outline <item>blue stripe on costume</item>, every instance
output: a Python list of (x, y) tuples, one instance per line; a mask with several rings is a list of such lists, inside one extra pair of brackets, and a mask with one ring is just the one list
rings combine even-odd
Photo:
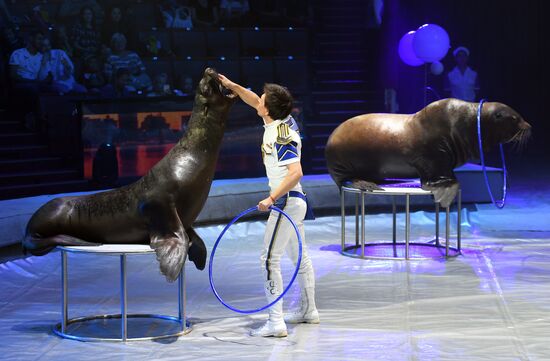
[(276, 148), (277, 152), (277, 158), (279, 162), (288, 160), (296, 158), (299, 158), (298, 153), (297, 147), (297, 143), (293, 141), (292, 141), (287, 144), (283, 144), (275, 143)]

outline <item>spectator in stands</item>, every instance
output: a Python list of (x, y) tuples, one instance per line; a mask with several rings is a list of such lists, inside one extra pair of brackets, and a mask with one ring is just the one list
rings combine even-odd
[(85, 8), (92, 10), (94, 18), (99, 22), (103, 21), (103, 16), (104, 16), (102, 7), (98, 4), (96, 0), (64, 0), (60, 7), (58, 14), (58, 17), (61, 22), (71, 26), (71, 19), (74, 19), (77, 15), (82, 13), (82, 9)]
[(12, 25), (13, 23), (13, 16), (4, 0), (0, 0), (0, 27), (7, 27)]
[(192, 15), (192, 8), (186, 6), (179, 3), (174, 0), (167, 0), (162, 3), (159, 7), (166, 28), (186, 28), (190, 29), (193, 28)]
[(94, 14), (90, 7), (83, 7), (80, 12), (80, 21), (74, 25), (71, 35), (72, 44), (75, 51), (75, 55), (83, 59), (88, 57), (97, 55), (100, 49), (100, 34), (95, 25)]
[(63, 50), (59, 49), (52, 49), (50, 41), (47, 37), (44, 37), (41, 47), (42, 58), (40, 70), (38, 75), (38, 79), (41, 80), (51, 79), (51, 85), (54, 92), (63, 94), (71, 92), (82, 93), (86, 93), (87, 91), (85, 87), (75, 81), (74, 74), (74, 66), (71, 60)]
[(126, 50), (126, 37), (120, 33), (116, 33), (112, 36), (111, 43), (111, 54), (107, 59), (105, 63), (104, 70), (106, 77), (108, 81), (113, 81), (113, 74), (116, 74), (117, 70), (124, 67), (130, 71), (131, 75), (130, 85), (137, 90), (147, 90), (151, 89), (151, 81), (141, 60), (138, 54), (134, 52)]
[(42, 55), (39, 51), (42, 45), (44, 37), (43, 33), (39, 31), (33, 31), (28, 35), (26, 47), (13, 51), (9, 60), (10, 75), (12, 88), (16, 96), (11, 99), (10, 104), (16, 115), (21, 117), (25, 126), (29, 129), (36, 129), (38, 119), (40, 112), (40, 107), (38, 99), (40, 92), (47, 92), (51, 90), (51, 76), (41, 81), (38, 76), (41, 70), (42, 65)]
[(54, 45), (55, 43), (56, 48), (63, 50), (69, 57), (73, 57), (74, 55), (74, 50), (69, 39), (69, 37), (67, 34), (67, 27), (62, 24), (56, 27)]
[(153, 82), (153, 90), (146, 95), (150, 97), (163, 96), (173, 95), (172, 94), (171, 89), (168, 80), (168, 75), (165, 73), (161, 73), (157, 75), (156, 75)]
[(33, 88), (38, 79), (38, 75), (40, 71), (42, 63), (42, 55), (40, 51), (44, 38), (43, 32), (35, 31), (29, 34), (26, 47), (15, 50), (11, 55), (9, 60), (10, 70), (10, 74), (13, 84), (16, 88), (28, 88), (31, 84)]
[(41, 4), (36, 4), (32, 9), (30, 16), (33, 26), (38, 28), (45, 32), (49, 30), (53, 27), (53, 22), (54, 14), (50, 14), (45, 6), (41, 6)]
[(98, 92), (106, 83), (101, 67), (101, 63), (98, 57), (90, 57), (85, 61), (84, 71), (82, 75), (82, 81), (84, 85), (89, 91), (94, 92)]
[(174, 89), (173, 90), (174, 94), (178, 96), (184, 96), (192, 94), (194, 90), (193, 87), (193, 81), (191, 77), (185, 75), (181, 75), (179, 76), (178, 76), (175, 82), (176, 84)]
[(122, 7), (117, 6), (113, 6), (110, 10), (106, 19), (102, 27), (102, 40), (104, 44), (109, 44), (114, 33), (120, 33), (124, 35), (128, 38), (129, 34), (131, 33), (127, 22), (123, 17)]
[(220, 5), (220, 20), (222, 24), (238, 26), (241, 20), (249, 11), (249, 5), (248, 0), (221, 0)]
[(281, 25), (282, 21), (282, 2), (278, 1), (256, 0), (249, 0), (249, 4), (250, 12), (249, 20), (254, 23), (250, 25), (272, 26), (276, 26)]
[(17, 30), (16, 26), (7, 26), (3, 28), (2, 51), (11, 54), (14, 50), (19, 49), (25, 46), (24, 42), (21, 39)]
[(193, 5), (193, 19), (194, 23), (198, 26), (207, 27), (211, 27), (217, 25), (219, 21), (219, 0), (194, 0)]
[(104, 86), (101, 90), (100, 93), (103, 98), (119, 98), (130, 97), (135, 95), (135, 89), (130, 86), (131, 72), (126, 68), (120, 68), (116, 70), (113, 82)]

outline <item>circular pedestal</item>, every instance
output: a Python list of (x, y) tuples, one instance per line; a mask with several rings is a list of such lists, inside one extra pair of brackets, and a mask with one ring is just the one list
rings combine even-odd
[[(182, 336), (188, 334), (191, 330), (191, 326), (188, 321), (183, 330), (181, 320), (176, 317), (170, 316), (151, 314), (128, 314), (127, 319), (129, 323), (137, 323), (130, 328), (129, 332), (137, 335), (127, 337), (125, 341), (120, 336), (120, 324), (121, 314), (109, 314), (74, 318), (68, 320), (66, 332), (62, 332), (61, 323), (56, 324), (53, 328), (53, 332), (59, 336), (64, 338), (81, 341), (111, 341), (115, 342), (128, 341), (154, 340), (158, 339)], [(149, 336), (139, 335), (142, 333), (147, 334), (152, 334)], [(94, 334), (101, 334), (101, 336), (94, 336)], [(116, 322), (109, 322), (112, 320), (116, 320)]]
[[(361, 245), (354, 245), (345, 247), (340, 254), (355, 258), (374, 259), (407, 260), (405, 254), (406, 244), (402, 242), (393, 243), (388, 242), (384, 243), (375, 243), (365, 244), (364, 251), (364, 256), (361, 255)], [(460, 251), (456, 248), (450, 246), (446, 255), (446, 247), (442, 245), (423, 243), (409, 242), (409, 256), (408, 260), (426, 260), (460, 256)]]

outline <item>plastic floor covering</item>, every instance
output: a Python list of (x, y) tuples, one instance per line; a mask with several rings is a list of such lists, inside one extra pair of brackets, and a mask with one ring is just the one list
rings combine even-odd
[[(249, 337), (250, 329), (261, 325), (266, 318), (266, 313), (247, 315), (231, 312), (218, 302), (210, 289), (207, 270), (199, 271), (187, 262), (187, 313), (193, 329), (188, 335), (170, 339), (121, 343), (81, 342), (59, 338), (51, 330), (60, 318), (60, 252), (54, 252), (42, 257), (30, 257), (0, 264), (0, 354), (2, 360), (192, 360), (546, 360), (550, 359), (550, 208), (550, 192), (547, 188), (537, 191), (530, 188), (517, 193), (502, 211), (490, 205), (471, 207), (463, 213), (463, 254), (450, 260), (399, 261), (354, 259), (340, 255), (340, 217), (325, 217), (306, 222), (307, 242), (316, 272), (317, 303), (321, 318), (320, 325), (288, 325), (289, 335), (283, 339)], [(214, 264), (214, 276), (221, 295), (235, 306), (245, 308), (259, 307), (264, 303), (259, 256), (264, 222), (256, 221), (235, 224), (219, 245)], [(69, 316), (74, 317), (119, 312), (119, 263), (116, 257), (70, 254), (69, 259)], [(159, 273), (154, 255), (128, 256), (128, 308), (131, 313), (177, 314), (176, 284), (168, 284)], [(388, 240), (391, 236), (391, 214), (368, 214), (367, 219), (367, 240)], [(434, 224), (434, 213), (417, 212), (412, 214), (412, 239), (425, 241), (430, 239)], [(121, 328), (117, 320), (94, 322), (72, 328), (72, 332), (94, 335), (117, 334)], [(150, 335), (163, 330), (166, 324), (129, 322), (130, 335)], [(223, 225), (197, 228), (210, 251)], [(285, 310), (298, 306), (298, 288), (295, 284), (285, 298)], [(353, 242), (353, 217), (347, 217), (348, 245)], [(283, 263), (284, 276), (287, 281), (293, 269), (289, 261)], [(403, 238), (403, 227), (399, 227), (399, 239)]]

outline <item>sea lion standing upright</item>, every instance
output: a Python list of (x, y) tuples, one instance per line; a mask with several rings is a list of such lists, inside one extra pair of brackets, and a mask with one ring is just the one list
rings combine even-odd
[[(347, 181), (353, 182), (354, 186), (364, 189), (377, 189), (379, 184), (388, 183), (388, 178), (413, 178), (420, 177), (422, 189), (434, 191), (435, 201), (446, 207), (453, 201), (458, 189), (458, 183), (453, 170), (470, 159), (479, 158), (479, 145), (477, 137), (477, 117), (478, 103), (472, 103), (454, 99), (444, 99), (430, 104), (415, 114), (366, 114), (357, 116), (340, 124), (329, 137), (325, 151), (328, 170), (336, 184), (340, 187)], [(494, 102), (488, 102), (483, 105), (481, 116), (482, 143), (485, 152), (499, 143), (516, 142), (524, 142), (529, 136), (531, 127), (518, 113), (505, 104)]]
[(233, 94), (226, 95), (215, 70), (206, 69), (197, 89), (192, 114), (186, 134), (147, 174), (134, 183), (114, 190), (82, 196), (72, 196), (53, 199), (37, 210), (28, 223), (23, 247), (35, 255), (43, 255), (59, 245), (90, 245), (119, 243), (130, 244), (149, 244), (156, 252), (162, 274), (170, 281), (177, 279), (187, 255), (199, 269), (204, 269), (206, 258), (206, 248), (202, 240), (193, 229), (192, 225), (206, 201), (212, 182), (228, 113), (236, 98)]

